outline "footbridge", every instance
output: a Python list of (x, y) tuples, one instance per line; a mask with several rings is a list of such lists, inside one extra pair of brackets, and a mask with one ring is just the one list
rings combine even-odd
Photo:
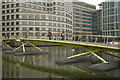
[[(74, 40), (68, 40), (66, 39), (62, 40), (59, 38), (57, 39), (53, 38), (52, 37), (50, 41), (48, 38), (21, 38), (17, 39), (19, 38), (2, 39), (1, 38), (1, 43), (2, 41), (3, 45), (9, 48), (10, 48), (12, 47), (5, 43), (8, 42), (20, 42), (23, 44), (12, 51), (14, 51), (14, 52), (21, 48), (23, 48), (23, 53), (17, 54), (17, 55), (26, 54), (25, 47), (26, 44), (29, 44), (40, 51), (40, 53), (48, 53), (46, 52), (42, 52), (44, 51), (35, 45), (34, 46), (34, 42), (40, 43), (51, 44), (58, 45), (67, 46), (74, 47), (83, 48), (87, 51), (85, 52), (74, 55), (72, 55), (66, 58), (66, 60), (58, 61), (55, 62), (58, 64), (62, 64), (81, 62), (81, 58), (84, 63), (85, 59), (88, 60), (89, 60), (88, 57), (91, 58), (89, 57), (93, 56), (97, 57), (100, 61), (101, 60), (103, 64), (99, 65), (102, 66), (100, 65), (107, 66), (105, 65), (111, 66), (105, 69), (104, 70), (110, 70), (114, 68), (118, 68), (119, 67), (120, 69), (120, 65), (118, 65), (118, 62), (120, 62), (119, 60), (115, 65), (114, 62), (111, 63), (107, 61), (97, 54), (99, 52), (100, 52), (104, 51), (109, 52), (105, 54), (110, 55), (114, 57), (120, 58), (120, 56), (115, 54), (109, 53), (110, 52), (116, 53), (120, 53), (120, 43), (118, 37), (108, 36), (83, 36), (81, 37), (76, 41)], [(95, 67), (95, 71), (99, 69), (96, 69), (97, 68), (101, 69), (102, 71), (101, 67), (99, 68), (98, 65), (97, 65), (90, 67), (90, 68), (94, 70), (93, 67)], [(36, 55), (36, 53), (34, 54), (32, 53), (34, 52), (30, 53), (28, 54), (31, 55), (29, 54)], [(109, 65), (107, 64), (110, 63)], [(21, 55), (23, 56), (25, 55)], [(87, 55), (87, 59), (86, 57)]]

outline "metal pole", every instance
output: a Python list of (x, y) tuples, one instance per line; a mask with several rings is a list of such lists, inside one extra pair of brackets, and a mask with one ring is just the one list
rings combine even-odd
[(106, 41), (108, 44), (108, 39), (109, 39), (107, 36), (107, 41)]
[(90, 73), (86, 71), (79, 68), (72, 65), (69, 65), (69, 67), (70, 67), (77, 70), (85, 73), (90, 74)]
[(103, 59), (103, 58), (99, 56), (95, 53), (94, 52), (89, 50), (90, 49), (84, 48), (87, 50), (92, 54), (105, 63), (109, 63)]
[[(24, 42), (22, 42), (23, 46), (23, 50), (24, 54), (26, 51), (25, 50), (25, 46)], [(23, 63), (25, 60), (25, 55), (23, 58)]]
[(43, 50), (36, 46), (31, 43), (29, 44), (31, 45), (35, 48), (41, 51), (43, 51)]
[(105, 36), (104, 38), (104, 44), (105, 42)]
[[(91, 53), (91, 52), (90, 50), (89, 52), (88, 52), (77, 54), (66, 58), (72, 58), (85, 55), (89, 53)], [(98, 52), (100, 50), (95, 50), (93, 51), (92, 52)]]
[(97, 43), (97, 41), (98, 37), (96, 37), (95, 43)]
[(9, 48), (13, 48), (7, 44), (3, 41), (2, 43), (8, 47)]
[(22, 47), (24, 45), (28, 44), (30, 42), (27, 42), (23, 44), (22, 42), (22, 45), (12, 51), (15, 51)]

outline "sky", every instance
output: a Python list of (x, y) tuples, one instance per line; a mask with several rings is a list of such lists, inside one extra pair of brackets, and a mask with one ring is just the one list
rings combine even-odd
[(99, 9), (99, 8), (98, 4), (106, 0), (78, 0), (84, 2), (91, 4), (96, 5), (96, 8)]

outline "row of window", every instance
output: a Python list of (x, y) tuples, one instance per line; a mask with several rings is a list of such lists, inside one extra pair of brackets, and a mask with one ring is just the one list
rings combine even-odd
[(60, 27), (64, 27), (72, 29), (72, 26), (63, 24), (56, 23), (52, 23), (48, 22), (50, 23), (42, 22), (29, 22), (23, 21), (25, 22), (5, 22), (7, 23), (3, 22), (2, 25), (3, 26), (9, 26), (18, 25), (22, 25), (35, 26), (49, 26)]
[(53, 3), (49, 2), (51, 3), (46, 3), (43, 1), (44, 2), (40, 1), (42, 2), (35, 1), (37, 2), (33, 1), (33, 2), (30, 1), (26, 1), (33, 4), (41, 5), (49, 7), (56, 5), (64, 6), (66, 4), (59, 2), (51, 2)]
[[(35, 10), (23, 9), (11, 9), (7, 10), (3, 10), (2, 13), (3, 14), (12, 13), (21, 12), (34, 13), (48, 13), (55, 14), (63, 16), (65, 16), (64, 12), (56, 12), (58, 13), (52, 12), (48, 12)], [(72, 17), (67, 14), (66, 15), (66, 16), (72, 19)]]
[(2, 5), (2, 9), (7, 8), (12, 8), (20, 6), (19, 5), (19, 3), (15, 3), (17, 4), (12, 4)]
[(72, 33), (72, 31), (67, 29), (63, 29), (62, 27), (62, 29), (58, 28), (50, 28), (40, 27), (42, 28), (38, 27), (27, 27), (29, 28), (25, 27), (21, 28), (17, 27), (13, 27), (9, 28), (2, 28), (2, 31), (46, 31), (51, 30), (49, 31), (53, 31), (57, 32), (55, 31), (59, 32), (66, 31), (64, 32)]
[(118, 18), (118, 15), (114, 16), (103, 17), (103, 23), (112, 22), (120, 21)]
[(103, 32), (103, 35), (112, 36), (120, 36), (120, 31), (112, 31), (108, 32)]
[[(35, 7), (36, 3), (37, 5), (41, 5), (49, 7), (56, 5), (65, 6), (65, 4), (64, 3), (56, 2), (51, 3), (39, 2), (29, 2), (29, 4), (25, 3), (18, 3), (14, 4), (10, 3), (12, 4), (2, 5), (2, 8), (10, 8), (22, 6), (24, 7), (35, 8), (36, 6)], [(34, 6), (33, 3), (35, 3), (35, 4)]]
[(13, 30), (17, 31), (21, 28), (17, 27), (12, 27), (10, 28), (2, 28), (2, 31), (11, 31), (9, 30), (13, 31), (15, 31)]
[(26, 15), (20, 15), (20, 18), (25, 19), (44, 19), (48, 20), (61, 21), (66, 21), (65, 18), (53, 16), (48, 16), (50, 15), (46, 16), (48, 15), (38, 15), (28, 14)]
[(83, 23), (86, 23), (91, 24), (91, 22), (87, 21), (83, 21)]
[(81, 31), (81, 29), (79, 28), (75, 28), (72, 30), (77, 31)]
[(7, 23), (3, 22), (2, 25), (3, 26), (10, 26), (11, 24), (11, 26), (15, 25), (19, 25), (19, 22), (5, 22)]
[(83, 14), (83, 16), (88, 17), (93, 17), (91, 15)]
[(17, 15), (10, 15), (2, 16), (2, 20), (6, 20), (13, 19), (18, 19), (19, 18), (19, 14), (15, 14)]
[(2, 10), (2, 14), (11, 13), (19, 12), (19, 9), (11, 9), (7, 10)]
[(82, 11), (83, 13), (92, 14), (90, 11), (87, 11), (84, 10)]
[[(24, 14), (19, 16), (18, 14), (16, 15), (10, 15), (2, 16), (3, 20), (7, 19), (5, 20), (10, 19), (14, 19), (18, 18), (25, 19), (44, 19), (49, 20), (62, 21), (66, 21), (65, 18), (53, 16), (48, 16), (50, 15), (46, 16), (48, 15), (41, 15), (27, 14), (26, 15)], [(70, 17), (67, 13), (66, 16), (68, 17), (69, 16), (70, 18), (71, 20), (72, 16), (71, 15)], [(64, 14), (63, 12), (62, 14)], [(59, 14), (60, 14), (60, 13), (59, 12)]]
[(113, 8), (111, 9), (107, 9), (103, 10), (103, 16), (109, 15), (113, 15), (118, 14), (118, 9), (117, 8)]
[(91, 25), (83, 25), (83, 27), (90, 28), (91, 28)]
[(81, 31), (85, 31), (90, 32), (93, 30), (89, 29), (84, 29)]
[[(83, 33), (77, 32), (72, 33), (75, 35), (91, 35), (91, 33), (81, 32)], [(88, 32), (88, 31), (87, 30), (87, 32)]]
[[(18, 36), (23, 36), (27, 38), (27, 36), (30, 37), (31, 36), (35, 36), (39, 37), (42, 36), (46, 36), (46, 33), (45, 32), (39, 33), (41, 32), (34, 32), (36, 33), (30, 32), (27, 33), (27, 32), (18, 33), (20, 32), (12, 33), (14, 32), (10, 33), (2, 33), (2, 36), (6, 38), (7, 37), (13, 36), (20, 37)], [(61, 35), (61, 33), (52, 33), (52, 35), (56, 37), (60, 37)], [(71, 37), (73, 36), (70, 34), (66, 34), (66, 38)], [(63, 32), (65, 30), (60, 31)]]
[[(74, 16), (74, 18), (87, 20), (91, 21), (91, 18), (82, 17), (78, 16)], [(95, 16), (94, 18), (96, 18)]]
[(119, 27), (119, 23), (114, 23), (116, 24), (112, 23), (114, 24), (104, 24), (103, 26), (103, 30), (115, 30), (120, 29)]
[[(27, 38), (28, 35), (28, 37), (31, 36), (38, 36), (38, 37), (42, 36), (46, 36), (46, 33), (44, 32), (41, 33), (37, 32), (33, 33), (33, 32), (26, 33), (28, 32), (23, 32), (21, 33), (18, 32), (14, 33), (2, 33), (3, 38), (4, 37), (13, 36), (20, 37), (18, 36), (23, 36)], [(52, 32), (53, 36), (57, 37), (61, 36), (61, 33), (53, 33)], [(71, 34), (66, 34), (66, 37), (69, 37), (67, 36), (72, 37)], [(63, 29), (63, 31), (64, 31), (64, 30)], [(61, 32), (62, 32), (62, 31), (61, 30)]]
[(81, 25), (82, 24), (74, 23), (73, 26), (76, 27), (80, 27)]
[(27, 4), (23, 4), (25, 5), (21, 5), (21, 7), (33, 9), (42, 10), (47, 11), (60, 10), (64, 11), (64, 8), (60, 7), (49, 7), (51, 8), (39, 6), (35, 5)]
[(92, 12), (79, 9), (75, 9), (74, 7), (74, 11), (78, 11), (80, 14), (80, 12), (90, 14), (92, 14)]
[(103, 30), (118, 30), (120, 28), (118, 27), (103, 27)]
[(108, 8), (114, 7), (119, 5), (119, 2), (115, 1), (117, 2), (111, 1), (113, 2), (104, 2), (103, 5), (103, 9)]

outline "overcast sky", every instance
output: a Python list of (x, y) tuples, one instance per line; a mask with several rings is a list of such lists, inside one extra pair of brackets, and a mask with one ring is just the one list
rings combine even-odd
[(98, 5), (100, 3), (106, 0), (78, 0), (84, 2), (95, 5), (97, 6), (97, 10), (99, 8)]

